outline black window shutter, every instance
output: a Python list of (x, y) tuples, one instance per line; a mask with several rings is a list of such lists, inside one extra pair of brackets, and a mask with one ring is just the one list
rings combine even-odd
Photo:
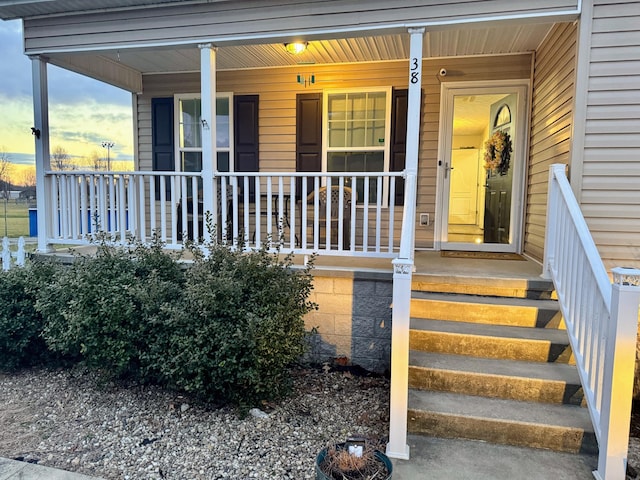
[[(259, 95), (238, 95), (234, 97), (234, 172), (259, 172), (259, 124), (258, 120), (259, 106)], [(250, 201), (254, 201), (255, 195), (255, 184), (250, 181), (249, 186)], [(238, 180), (241, 187), (244, 184), (241, 176)]]
[[(173, 123), (174, 111), (174, 101), (172, 97), (166, 98), (152, 98), (152, 170), (157, 171), (175, 171), (174, 143), (174, 127)], [(156, 200), (160, 199), (159, 183), (159, 178), (156, 178)], [(166, 187), (167, 201), (171, 196), (171, 192), (169, 182), (167, 182)]]
[(234, 149), (235, 153), (234, 168), (235, 172), (259, 172), (259, 134), (258, 119), (259, 95), (238, 95), (234, 97)]
[[(391, 148), (390, 171), (402, 171), (405, 167), (407, 126), (408, 89), (393, 89), (392, 96), (391, 129)], [(404, 183), (403, 179), (396, 179), (395, 200), (395, 205), (403, 205), (404, 199)]]
[[(309, 94), (297, 94), (296, 99), (296, 171), (301, 172), (320, 172), (322, 165), (322, 93), (311, 93)], [(307, 183), (307, 195), (313, 191), (313, 180), (309, 179)], [(301, 178), (297, 185), (297, 197), (299, 200), (301, 193), (301, 187), (302, 183)]]

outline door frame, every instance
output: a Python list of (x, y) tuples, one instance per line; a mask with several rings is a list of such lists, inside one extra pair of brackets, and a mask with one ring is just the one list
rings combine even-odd
[[(437, 159), (436, 212), (434, 250), (458, 250), (521, 253), (523, 241), (522, 227), (524, 223), (525, 205), (525, 185), (528, 161), (529, 127), (530, 81), (526, 79), (468, 82), (445, 82), (441, 83), (438, 153)], [(451, 242), (447, 241), (449, 183), (445, 176), (445, 165), (451, 165), (453, 110), (454, 95), (463, 95), (502, 94), (516, 93), (518, 97), (516, 116), (516, 131), (518, 140), (513, 146), (515, 158), (523, 160), (513, 163), (513, 186), (511, 202), (509, 236), (510, 242), (506, 244), (491, 243)]]

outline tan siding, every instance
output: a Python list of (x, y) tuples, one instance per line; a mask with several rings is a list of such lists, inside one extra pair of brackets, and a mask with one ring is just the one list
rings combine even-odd
[(592, 41), (590, 57), (583, 165), (581, 206), (607, 269), (619, 265), (640, 267), (640, 1), (629, 1), (615, 5), (596, 0), (594, 4)]
[(239, 38), (291, 35), (307, 30), (308, 36), (315, 32), (338, 29), (348, 32), (384, 28), (398, 29), (408, 22), (432, 24), (470, 20), (480, 21), (498, 16), (523, 16), (545, 14), (563, 14), (577, 9), (577, 0), (538, 0), (534, 2), (518, 2), (511, 0), (470, 0), (454, 2), (416, 2), (412, 0), (369, 0), (365, 2), (358, 0), (326, 0), (321, 2), (310, 0), (249, 0), (241, 2), (228, 2), (185, 5), (93, 13), (80, 15), (25, 19), (25, 44), (27, 53), (49, 49), (99, 47), (137, 43), (156, 43), (214, 41), (219, 43)]
[[(389, 86), (407, 89), (407, 62), (384, 62), (335, 65), (319, 65), (269, 69), (218, 72), (217, 87), (219, 91), (231, 91), (235, 94), (259, 94), (260, 169), (264, 171), (285, 172), (295, 170), (295, 94), (334, 88), (356, 88)], [(530, 55), (524, 54), (507, 57), (499, 57), (499, 61), (486, 57), (478, 58), (427, 60), (423, 62), (423, 85), (422, 128), (420, 138), (418, 197), (418, 213), (430, 213), (432, 221), (435, 215), (436, 174), (440, 96), (440, 81), (437, 73), (441, 67), (455, 73), (447, 76), (447, 81), (488, 80), (530, 78)], [(154, 75), (144, 77), (144, 94), (140, 96), (138, 125), (140, 137), (140, 169), (147, 169), (151, 167), (150, 108), (151, 97), (198, 91), (200, 87), (198, 74)], [(416, 245), (423, 248), (433, 247), (434, 230), (433, 225), (426, 227), (418, 227)], [(306, 89), (295, 81), (297, 73), (316, 75), (316, 84)], [(401, 218), (396, 218), (395, 223), (400, 222)]]
[(549, 166), (554, 163), (568, 163), (573, 116), (572, 108), (575, 76), (575, 62), (577, 30), (573, 24), (559, 24), (554, 27), (543, 44), (537, 50), (534, 70), (533, 85), (531, 128), (525, 227), (524, 252), (541, 261), (543, 254), (546, 216), (547, 184)]

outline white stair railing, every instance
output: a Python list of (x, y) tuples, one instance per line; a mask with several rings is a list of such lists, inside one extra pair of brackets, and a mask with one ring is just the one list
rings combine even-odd
[(544, 262), (544, 275), (553, 280), (564, 319), (599, 447), (598, 470), (593, 472), (595, 478), (601, 480), (625, 480), (626, 467), (635, 360), (638, 313), (640, 298), (640, 269), (613, 268), (614, 285), (612, 285), (565, 174), (565, 165), (555, 164), (550, 167)]

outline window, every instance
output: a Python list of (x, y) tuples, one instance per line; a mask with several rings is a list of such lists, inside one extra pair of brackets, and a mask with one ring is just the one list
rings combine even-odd
[[(202, 127), (201, 100), (198, 94), (183, 94), (175, 96), (176, 126), (175, 124), (177, 142), (176, 157), (176, 171), (202, 171)], [(216, 98), (216, 129), (217, 161), (216, 170), (226, 172), (233, 168), (232, 156), (232, 103), (233, 95), (229, 93), (219, 93)]]
[[(385, 172), (389, 170), (390, 107), (391, 99), (391, 90), (387, 88), (355, 91), (329, 91), (324, 94), (324, 133), (323, 166), (327, 172)], [(364, 199), (364, 179), (358, 179), (356, 187), (357, 201), (361, 203)], [(369, 186), (369, 202), (376, 203), (376, 178), (371, 178)], [(385, 180), (384, 189), (387, 189), (388, 181)]]

